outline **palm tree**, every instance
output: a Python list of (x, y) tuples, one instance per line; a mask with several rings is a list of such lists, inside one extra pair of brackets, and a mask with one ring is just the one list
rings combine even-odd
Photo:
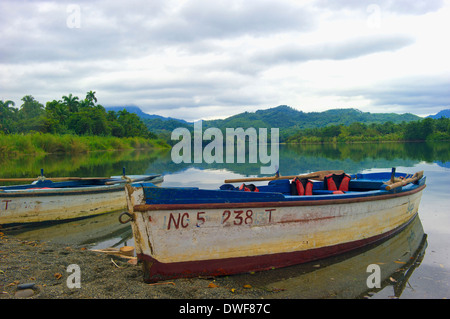
[(68, 106), (69, 112), (73, 113), (78, 111), (78, 104), (79, 104), (78, 100), (79, 98), (75, 96), (74, 95), (73, 97), (71, 92), (68, 96), (63, 96), (64, 104)]
[(86, 96), (86, 100), (90, 101), (93, 105), (92, 101), (96, 101), (94, 102), (97, 103), (97, 98), (95, 96), (95, 92), (96, 94), (95, 90), (94, 93), (91, 89), (91, 91), (87, 92)]
[(15, 123), (17, 119), (17, 109), (15, 108), (10, 107), (10, 105), (15, 106), (14, 102), (10, 100), (5, 100), (7, 101), (0, 100), (0, 132), (9, 133), (13, 128), (13, 123)]
[(7, 101), (0, 100), (0, 108), (4, 108), (3, 107), (7, 109), (11, 106), (9, 105), (15, 106), (15, 103), (14, 102), (10, 100), (5, 100)]
[(30, 95), (27, 95), (22, 98), (23, 103), (19, 111), (25, 118), (31, 118), (39, 116), (43, 114), (44, 112), (44, 106), (34, 99), (34, 97)]

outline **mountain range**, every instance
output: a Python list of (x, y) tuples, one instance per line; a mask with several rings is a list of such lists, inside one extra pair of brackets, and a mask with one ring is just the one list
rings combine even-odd
[[(354, 122), (358, 122), (367, 124), (391, 122), (396, 123), (416, 121), (423, 118), (410, 113), (399, 114), (395, 113), (377, 113), (363, 112), (355, 108), (332, 109), (321, 112), (303, 112), (286, 105), (281, 105), (276, 107), (255, 111), (257, 112), (245, 112), (234, 115), (224, 119), (210, 120), (204, 120), (202, 124), (204, 129), (211, 127), (216, 127), (220, 129), (241, 127), (245, 129), (250, 127), (259, 128), (280, 128), (280, 136), (286, 136), (294, 133), (300, 129), (324, 127), (330, 125), (349, 125)], [(112, 110), (117, 111), (125, 108), (129, 112), (136, 113), (143, 121), (151, 131), (158, 134), (167, 135), (171, 133), (176, 127), (185, 127), (189, 129), (193, 129), (193, 123), (184, 120), (156, 115), (152, 115), (145, 113), (137, 106), (127, 106), (125, 107), (106, 107), (107, 111)]]
[(428, 118), (438, 119), (442, 117), (450, 118), (450, 109), (446, 109), (439, 111), (437, 114), (433, 115), (429, 115)]
[(170, 120), (174, 120), (182, 122), (187, 123), (185, 120), (172, 118), (170, 117), (165, 117), (158, 115), (145, 113), (137, 106), (132, 105), (130, 106), (115, 106), (105, 107), (106, 112), (107, 111), (114, 111), (116, 112), (125, 109), (130, 113), (134, 113), (138, 115), (141, 119), (146, 119), (150, 120), (159, 119), (163, 121)]
[(254, 112), (246, 112), (235, 115), (222, 120), (212, 120), (204, 122), (203, 126), (222, 127), (270, 127), (302, 129), (309, 128), (322, 127), (330, 125), (348, 125), (354, 122), (367, 123), (382, 123), (390, 121), (397, 123), (413, 121), (420, 119), (418, 116), (408, 113), (403, 114), (389, 113), (370, 113), (351, 108), (345, 109), (333, 109), (322, 112), (306, 112), (300, 111), (286, 105), (281, 105), (276, 107)]

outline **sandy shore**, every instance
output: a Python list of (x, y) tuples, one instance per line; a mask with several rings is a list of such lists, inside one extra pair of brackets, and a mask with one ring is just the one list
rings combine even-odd
[[(153, 285), (144, 283), (142, 269), (140, 263), (130, 263), (128, 259), (92, 251), (85, 247), (66, 246), (49, 242), (31, 241), (25, 241), (0, 233), (0, 299), (15, 299), (19, 298), (42, 299), (88, 299), (92, 298), (109, 299), (245, 299), (271, 298), (272, 292), (265, 289), (256, 287), (246, 281), (245, 276), (228, 276), (213, 278), (178, 279)], [(74, 282), (71, 275), (76, 274), (68, 267), (75, 264), (79, 266), (80, 274), (80, 288), (72, 287)]]

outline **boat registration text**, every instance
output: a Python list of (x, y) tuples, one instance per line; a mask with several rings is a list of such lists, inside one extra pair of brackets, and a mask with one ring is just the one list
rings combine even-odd
[[(224, 210), (220, 213), (211, 213), (204, 211), (200, 211), (192, 213), (186, 212), (172, 212), (165, 214), (162, 223), (161, 228), (166, 230), (181, 229), (187, 228), (190, 226), (198, 227), (207, 226), (239, 226), (266, 225), (272, 223), (272, 213), (276, 211), (275, 207), (270, 209), (263, 209), (259, 210), (247, 209), (234, 210), (228, 209)], [(150, 222), (155, 221), (150, 214), (149, 219)]]

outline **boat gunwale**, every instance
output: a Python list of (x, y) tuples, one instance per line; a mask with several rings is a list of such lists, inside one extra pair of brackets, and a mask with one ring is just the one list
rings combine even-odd
[(250, 208), (273, 207), (285, 207), (308, 206), (331, 205), (357, 203), (371, 201), (384, 200), (411, 195), (422, 191), (426, 186), (426, 184), (422, 184), (413, 189), (399, 192), (398, 191), (386, 194), (376, 194), (369, 196), (363, 196), (363, 192), (361, 196), (344, 197), (333, 199), (296, 200), (276, 201), (246, 202), (203, 203), (168, 204), (138, 204), (133, 206), (133, 211), (143, 213), (147, 211), (172, 210), (195, 209), (210, 209), (233, 208), (242, 208), (246, 207)]
[[(81, 185), (72, 187), (60, 188), (56, 187), (52, 188), (45, 188), (9, 189), (0, 189), (0, 198), (23, 197), (55, 196), (66, 195), (81, 195), (103, 193), (124, 191), (125, 189), (124, 183), (122, 183), (117, 179), (117, 183), (109, 185)], [(161, 176), (157, 176), (145, 182), (149, 183), (155, 182), (160, 182)], [(116, 182), (113, 179), (112, 182)]]
[(35, 189), (11, 190), (7, 190), (0, 193), (0, 198), (13, 197), (30, 197), (49, 196), (70, 195), (91, 194), (100, 193), (115, 192), (124, 190), (124, 184), (114, 184), (112, 185), (102, 185), (96, 186), (65, 188), (43, 189)]

